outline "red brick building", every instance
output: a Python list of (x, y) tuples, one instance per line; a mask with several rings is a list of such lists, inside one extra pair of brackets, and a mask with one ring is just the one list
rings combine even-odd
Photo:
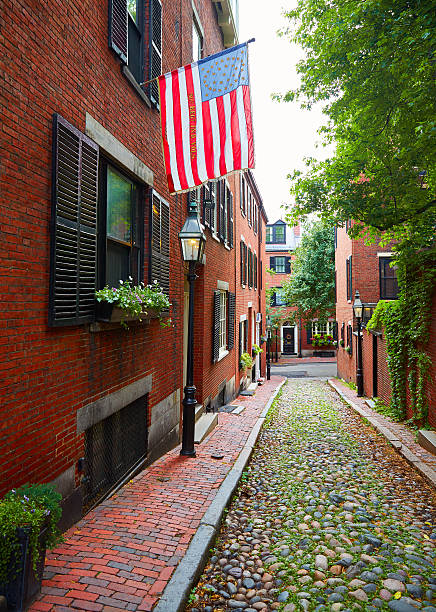
[[(301, 229), (299, 225), (293, 227), (287, 226), (285, 222), (279, 219), (273, 224), (267, 224), (266, 253), (267, 257), (266, 268), (272, 270), (274, 274), (266, 273), (266, 286), (275, 288), (271, 303), (271, 313), (283, 312), (279, 326), (272, 334), (271, 348), (274, 355), (292, 355), (307, 356), (315, 354), (312, 344), (313, 334), (318, 333), (330, 334), (335, 337), (336, 331), (334, 318), (330, 317), (327, 323), (321, 323), (316, 319), (310, 320), (293, 321), (292, 314), (296, 308), (287, 307), (286, 302), (280, 290), (292, 271), (293, 252), (299, 245), (301, 237)], [(289, 320), (285, 319), (287, 314), (290, 316)], [(317, 350), (316, 354), (323, 352)]]
[[(25, 482), (53, 482), (63, 496), (67, 524), (73, 521), (134, 469), (156, 458), (179, 442), (186, 331), (186, 282), (178, 234), (187, 215), (187, 195), (169, 196), (163, 167), (157, 89), (148, 79), (237, 43), (235, 2), (208, 0), (111, 0), (108, 4), (90, 0), (74, 5), (6, 0), (2, 4), (0, 117), (2, 126), (0, 192), (1, 287), (4, 298), (1, 363), (0, 494)], [(207, 239), (204, 266), (198, 267), (195, 298), (195, 349), (194, 378), (199, 403), (213, 408), (234, 396), (241, 383), (239, 366), (240, 320), (244, 313), (247, 319), (247, 350), (264, 319), (264, 302), (259, 282), (266, 217), (260, 196), (251, 176), (245, 177), (252, 190), (253, 209), (250, 226), (240, 204), (242, 179), (237, 174), (205, 187), (199, 192), (201, 213)], [(136, 282), (157, 280), (170, 297), (172, 326), (162, 329), (157, 320), (131, 323), (128, 331), (98, 315), (93, 291), (130, 275)], [(251, 272), (258, 282), (240, 286), (240, 235), (251, 250)], [(202, 206), (209, 189), (215, 204), (213, 211)], [(256, 376), (264, 366), (258, 363)]]
[[(336, 313), (339, 343), (337, 360), (338, 376), (347, 381), (356, 383), (357, 353), (357, 324), (353, 311), (353, 305), (356, 289), (364, 306), (362, 325), (362, 363), (364, 396), (380, 398), (388, 406), (391, 399), (391, 388), (387, 362), (387, 353), (386, 338), (383, 331), (366, 331), (366, 325), (380, 299), (385, 300), (396, 299), (398, 294), (398, 285), (395, 269), (390, 267), (392, 256), (390, 246), (382, 247), (376, 244), (366, 245), (364, 238), (352, 241), (348, 235), (349, 223), (344, 227), (337, 228), (335, 236), (336, 304)], [(430, 382), (427, 386), (427, 394), (429, 405), (429, 424), (436, 427), (436, 403), (434, 391), (436, 383), (435, 356), (435, 339), (436, 295), (433, 299), (430, 339), (427, 349), (433, 363), (430, 373)], [(410, 410), (408, 416), (413, 416)]]
[[(381, 247), (377, 244), (367, 245), (364, 239), (351, 240), (347, 233), (351, 224), (336, 229), (335, 236), (336, 305), (339, 343), (338, 352), (338, 376), (347, 381), (356, 382), (357, 335), (356, 322), (353, 311), (353, 303), (356, 290), (358, 290), (362, 302), (365, 306), (363, 324), (365, 325), (379, 299), (395, 299), (399, 290), (394, 269), (390, 267), (391, 251), (389, 247)], [(390, 388), (386, 362), (386, 348), (384, 338), (379, 334), (373, 333), (369, 334), (365, 331), (362, 335), (362, 353), (364, 372), (364, 393), (369, 397), (378, 396), (388, 403), (390, 396)]]

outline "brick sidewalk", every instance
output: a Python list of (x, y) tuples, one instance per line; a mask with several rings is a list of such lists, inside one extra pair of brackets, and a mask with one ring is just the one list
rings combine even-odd
[[(436, 456), (426, 450), (417, 443), (415, 439), (415, 432), (402, 423), (395, 422), (371, 409), (365, 401), (366, 398), (357, 397), (357, 392), (344, 385), (342, 381), (338, 379), (328, 381), (334, 384), (340, 391), (346, 397), (361, 410), (365, 413), (365, 417), (375, 426), (379, 429), (381, 433), (391, 441), (393, 445), (410, 463), (415, 464), (415, 467), (426, 473), (426, 469), (421, 469), (420, 463), (436, 473)], [(389, 432), (394, 435), (389, 437)], [(428, 472), (427, 477), (432, 476)]]
[[(114, 611), (119, 610), (150, 611), (158, 600), (176, 567), (184, 555), (203, 515), (213, 500), (218, 489), (240, 453), (269, 398), (283, 380), (281, 376), (273, 376), (260, 387), (253, 397), (238, 397), (232, 404), (246, 407), (240, 415), (220, 413), (218, 426), (204, 442), (196, 447), (197, 455), (195, 459), (180, 456), (178, 447), (151, 465), (132, 480), (115, 495), (102, 503), (65, 534), (65, 543), (48, 553), (41, 595), (28, 610), (64, 612), (68, 610)], [(222, 460), (211, 459), (211, 453), (221, 448), (225, 454)]]

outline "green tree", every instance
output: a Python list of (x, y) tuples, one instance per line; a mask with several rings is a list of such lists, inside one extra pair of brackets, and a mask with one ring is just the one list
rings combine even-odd
[(282, 32), (304, 49), (306, 58), (297, 65), (301, 83), (299, 88), (277, 98), (287, 101), (299, 99), (303, 108), (310, 108), (314, 103), (323, 102), (327, 121), (320, 131), (326, 143), (335, 143), (335, 153), (325, 161), (306, 159), (306, 171), (294, 170), (290, 175), (296, 205), (290, 212), (290, 219), (301, 218), (312, 212), (339, 224), (350, 218), (362, 222), (354, 227), (355, 235), (363, 225), (380, 232), (397, 228), (406, 222), (414, 222), (435, 213), (436, 90), (435, 82), (436, 14), (432, 0), (303, 0), (298, 0), (297, 7), (285, 14), (291, 24)]
[(334, 229), (320, 220), (306, 226), (300, 245), (295, 251), (295, 258), (292, 265), (292, 273), (288, 280), (283, 283), (283, 293), (289, 306), (296, 307), (295, 317), (307, 320), (317, 317), (321, 320), (325, 320), (335, 311), (335, 297), (334, 276), (335, 266), (334, 261), (335, 257), (334, 250)]

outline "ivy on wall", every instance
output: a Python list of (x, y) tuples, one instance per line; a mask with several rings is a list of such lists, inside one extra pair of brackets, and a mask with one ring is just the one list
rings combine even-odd
[(429, 375), (431, 360), (426, 351), (426, 346), (429, 340), (432, 299), (436, 277), (435, 268), (435, 248), (416, 249), (416, 244), (410, 236), (395, 247), (396, 256), (393, 262), (396, 266), (399, 286), (399, 296), (397, 300), (390, 301), (380, 300), (367, 326), (367, 331), (383, 329), (386, 337), (388, 358), (387, 363), (392, 388), (391, 411), (400, 421), (407, 418), (407, 389), (409, 390), (412, 421), (422, 426), (427, 422), (428, 404), (425, 388)]

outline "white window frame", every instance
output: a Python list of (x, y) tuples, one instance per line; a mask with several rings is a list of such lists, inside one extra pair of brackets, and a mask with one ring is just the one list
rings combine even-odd
[(315, 334), (320, 334), (329, 335), (333, 336), (334, 325), (334, 321), (329, 321), (325, 323), (321, 323), (317, 321), (313, 321), (312, 324), (312, 336)]
[[(275, 259), (275, 263), (274, 268), (276, 273), (279, 274), (285, 274), (286, 272), (286, 257), (284, 256), (276, 256)], [(278, 260), (282, 260), (283, 262), (283, 266), (279, 266), (281, 267), (284, 268), (279, 270), (278, 267), (277, 262)]]
[(225, 290), (220, 290), (220, 314), (219, 337), (219, 358), (221, 358), (228, 353), (227, 348), (227, 306), (228, 292)]

